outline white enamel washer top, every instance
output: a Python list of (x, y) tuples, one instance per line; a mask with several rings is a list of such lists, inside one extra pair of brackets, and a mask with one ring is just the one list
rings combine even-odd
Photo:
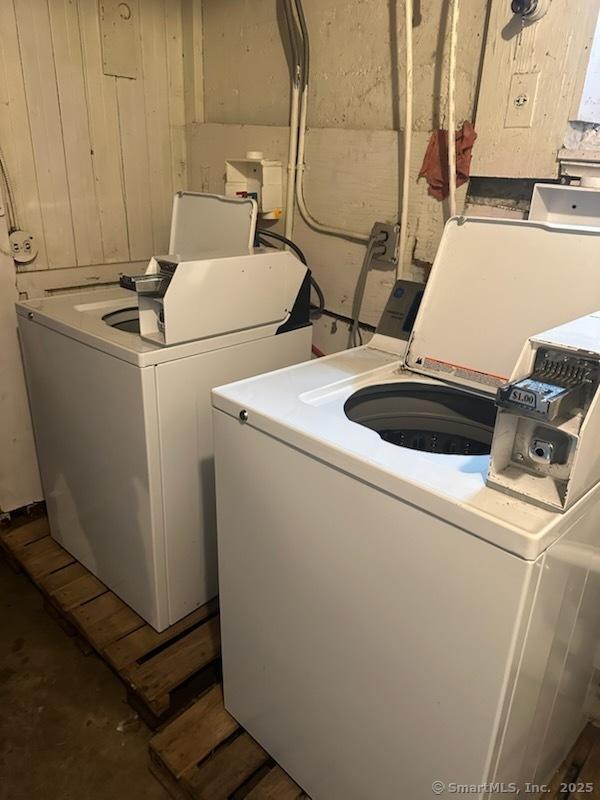
[(204, 352), (212, 351), (272, 335), (277, 326), (267, 325), (243, 331), (201, 339), (168, 347), (146, 341), (137, 333), (132, 333), (113, 327), (104, 320), (105, 316), (115, 311), (137, 307), (137, 295), (129, 290), (118, 287), (110, 289), (60, 295), (16, 303), (17, 313), (35, 322), (137, 366), (142, 367), (163, 363)]
[(600, 496), (598, 486), (565, 513), (544, 510), (485, 486), (490, 455), (447, 455), (415, 451), (382, 440), (376, 432), (346, 418), (344, 402), (359, 389), (380, 383), (422, 380), (494, 396), (497, 386), (509, 379), (525, 341), (531, 336), (559, 324), (596, 311), (600, 304), (600, 228), (500, 219), (454, 217), (446, 225), (405, 354), (401, 341), (376, 335), (368, 346), (214, 390), (213, 405), (232, 416), (245, 409), (250, 417), (248, 423), (378, 487), (436, 515), (523, 558), (534, 559), (575, 521), (590, 498)]
[(431, 513), (522, 558), (533, 560), (575, 522), (587, 504), (600, 497), (598, 490), (592, 491), (565, 513), (553, 512), (529, 504), (486, 486), (489, 456), (444, 455), (411, 450), (386, 442), (375, 432), (346, 418), (344, 403), (354, 392), (366, 386), (401, 381), (439, 383), (433, 379), (405, 370), (396, 354), (366, 346), (214, 389), (213, 407), (237, 418), (244, 409), (248, 415), (248, 424), (310, 455)]

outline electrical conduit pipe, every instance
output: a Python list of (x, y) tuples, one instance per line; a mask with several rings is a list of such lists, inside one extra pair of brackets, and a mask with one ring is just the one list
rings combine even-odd
[(295, 185), (298, 138), (299, 103), (302, 68), (298, 52), (297, 40), (294, 25), (294, 15), (292, 5), (292, 0), (285, 0), (284, 9), (289, 35), (292, 54), (290, 123), (288, 154), (285, 219), (285, 225), (284, 229), (286, 238), (293, 239), (294, 211)]
[(449, 59), (448, 92), (448, 167), (449, 189), (449, 217), (455, 216), (457, 212), (456, 195), (456, 130), (455, 107), (456, 61), (459, 9), (459, 0), (452, 0), (451, 31), (450, 36)]
[(404, 0), (405, 20), (405, 93), (403, 173), (401, 191), (400, 231), (396, 272), (397, 279), (401, 278), (408, 238), (408, 222), (410, 183), (410, 166), (412, 146), (413, 107), (413, 47), (412, 32), (413, 4), (412, 0)]

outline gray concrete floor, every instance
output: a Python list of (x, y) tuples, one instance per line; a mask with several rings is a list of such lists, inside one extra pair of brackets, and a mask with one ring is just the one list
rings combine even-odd
[(0, 800), (119, 800), (165, 800), (168, 796), (147, 769), (149, 731), (135, 716), (126, 702), (122, 685), (101, 660), (93, 655), (85, 656), (43, 609), (41, 597), (25, 576), (16, 574), (0, 558)]

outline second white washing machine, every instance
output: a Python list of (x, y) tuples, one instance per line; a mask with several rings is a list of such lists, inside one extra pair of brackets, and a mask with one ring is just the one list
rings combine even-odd
[[(159, 632), (179, 620), (218, 594), (212, 432), (210, 392), (215, 385), (304, 361), (310, 357), (309, 272), (299, 260), (286, 251), (252, 249), (257, 206), (252, 202), (189, 193), (176, 196), (170, 255), (153, 257), (145, 274), (125, 281), (134, 291), (118, 288), (32, 300), (17, 304), (18, 320), (39, 463), (52, 537)], [(216, 250), (225, 240), (230, 251)]]
[[(600, 598), (600, 463), (597, 446), (600, 415), (600, 230), (526, 222), (470, 218), (449, 220), (407, 346), (403, 330), (412, 315), (402, 283), (397, 285), (370, 345), (214, 389), (220, 595), (225, 707), (314, 800), (422, 800), (466, 794), (473, 798), (543, 797), (546, 784), (586, 723), (589, 699), (597, 689)], [(590, 313), (586, 318), (544, 333), (545, 329)]]

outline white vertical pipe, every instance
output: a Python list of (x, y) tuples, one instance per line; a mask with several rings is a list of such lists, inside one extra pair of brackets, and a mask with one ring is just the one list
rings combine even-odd
[(296, 165), (298, 150), (298, 129), (300, 94), (299, 80), (292, 81), (291, 98), (290, 123), (289, 145), (288, 150), (287, 183), (285, 215), (285, 235), (288, 239), (292, 239), (293, 235), (295, 194), (296, 170)]
[[(412, 32), (413, 4), (412, 0), (404, 0), (405, 18), (405, 107), (404, 120), (404, 156), (401, 199), (400, 231), (397, 266), (396, 270), (397, 278), (401, 277), (405, 257), (408, 235), (409, 188), (410, 182), (410, 167), (412, 143), (413, 111), (413, 45)], [(401, 59), (398, 55), (398, 64)]]
[(448, 165), (449, 187), (449, 216), (455, 216), (457, 212), (456, 197), (456, 144), (455, 139), (456, 129), (455, 106), (456, 62), (459, 9), (459, 0), (452, 0), (450, 44), (449, 49), (448, 101)]

